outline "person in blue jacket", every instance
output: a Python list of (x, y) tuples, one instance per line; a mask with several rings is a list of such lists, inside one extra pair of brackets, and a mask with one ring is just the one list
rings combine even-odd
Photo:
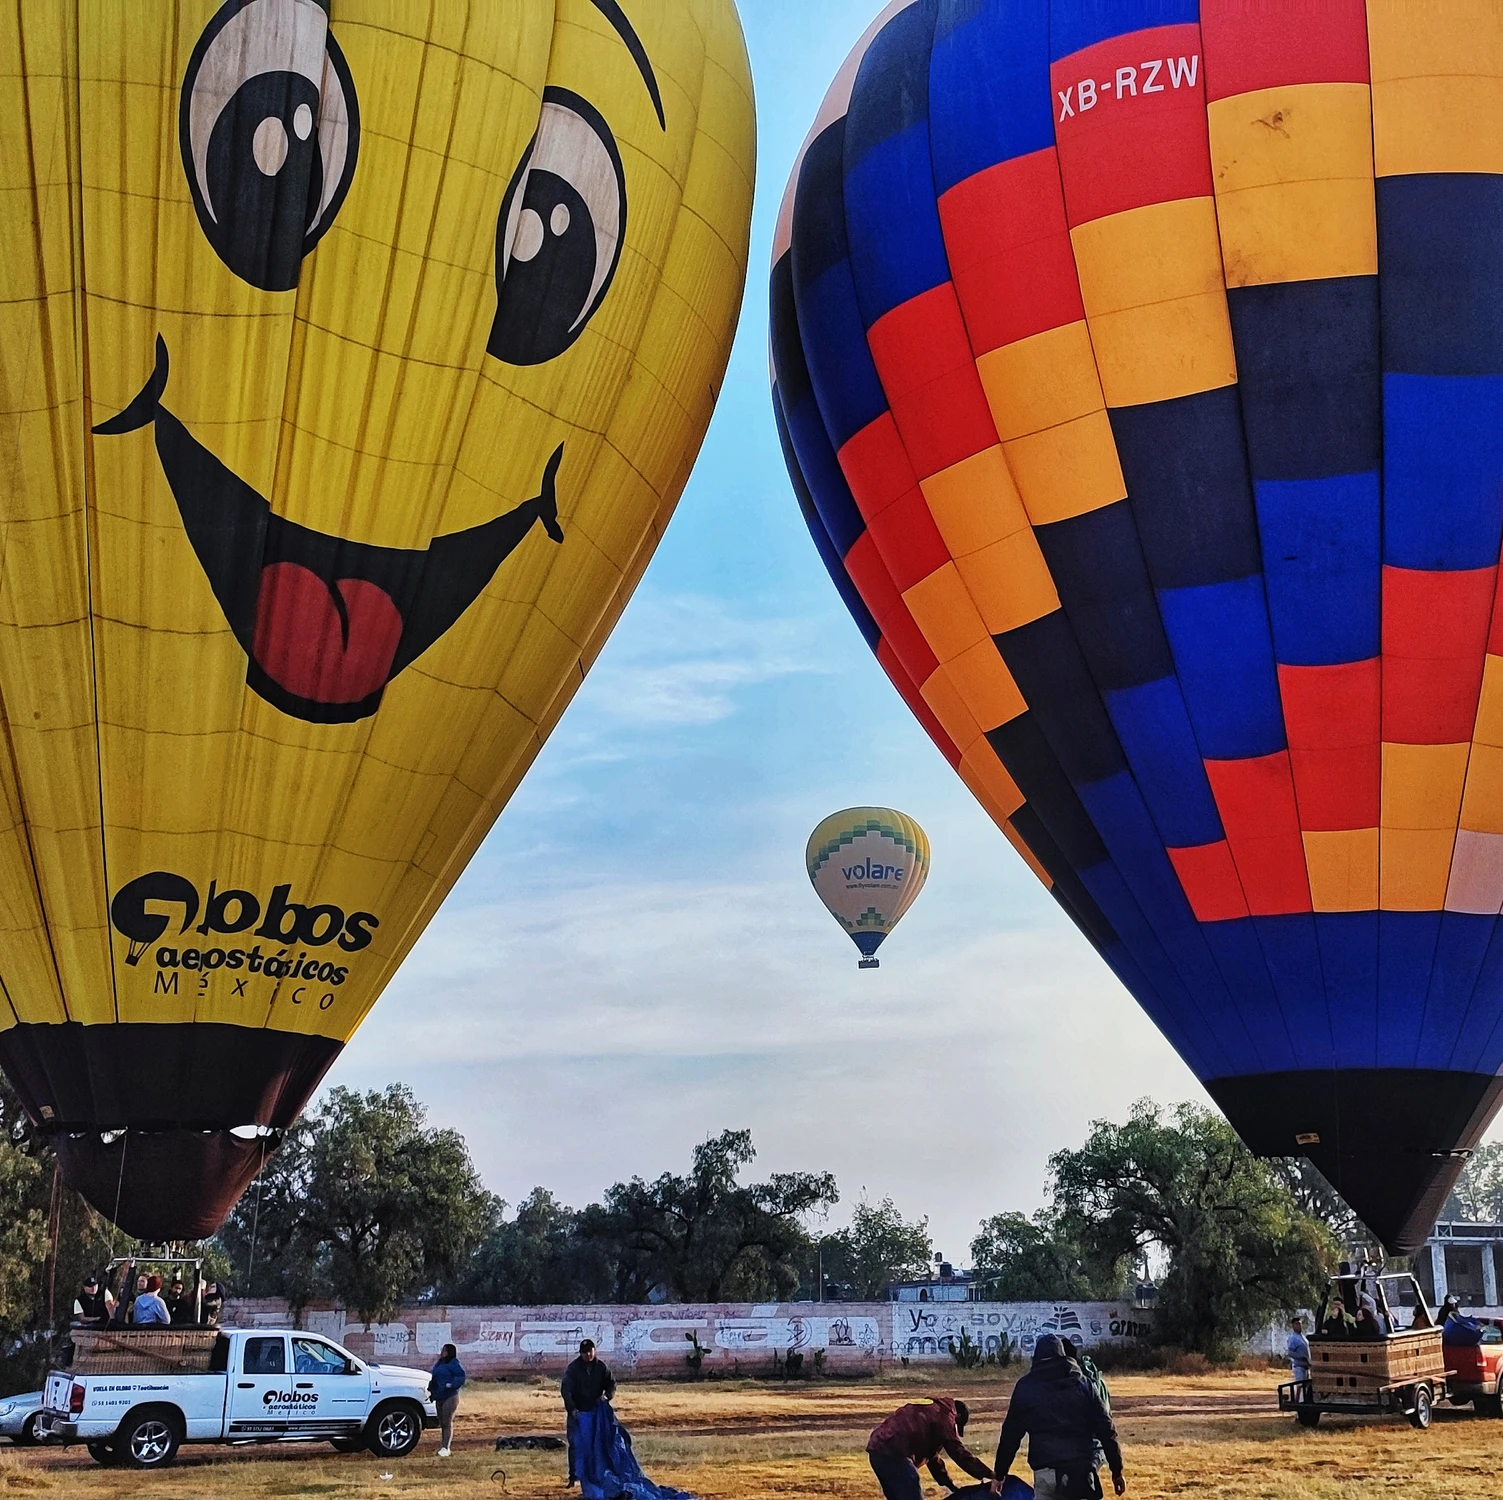
[(443, 1346), (438, 1363), (432, 1369), (428, 1389), (437, 1407), (441, 1429), (441, 1443), (437, 1457), (450, 1457), (455, 1415), (459, 1401), (459, 1394), (467, 1379), (467, 1375), (458, 1358), (456, 1345), (449, 1343)]

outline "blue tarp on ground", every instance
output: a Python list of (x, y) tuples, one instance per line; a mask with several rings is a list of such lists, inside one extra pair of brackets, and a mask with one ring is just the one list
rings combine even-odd
[(579, 1411), (572, 1417), (570, 1434), (574, 1456), (575, 1474), (581, 1485), (581, 1500), (697, 1500), (694, 1496), (679, 1490), (655, 1484), (644, 1476), (634, 1454), (629, 1433), (617, 1420), (609, 1403), (602, 1400), (593, 1411)]
[[(1001, 1494), (1001, 1500), (1033, 1500), (1034, 1492), (1033, 1487), (1014, 1475), (1009, 1475), (1005, 1481)], [(991, 1494), (990, 1487), (986, 1485), (977, 1485), (956, 1491), (950, 1500), (990, 1500)]]

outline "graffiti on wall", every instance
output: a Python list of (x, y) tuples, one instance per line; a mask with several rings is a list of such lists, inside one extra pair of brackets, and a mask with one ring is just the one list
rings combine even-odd
[[(427, 1306), (406, 1309), (400, 1318), (366, 1327), (338, 1308), (305, 1309), (300, 1325), (334, 1340), (364, 1358), (431, 1364), (445, 1344), (454, 1342), (471, 1374), (483, 1377), (524, 1371), (557, 1372), (574, 1356), (582, 1339), (590, 1338), (615, 1369), (645, 1373), (680, 1371), (697, 1350), (704, 1370), (754, 1368), (790, 1353), (821, 1354), (830, 1370), (859, 1368), (887, 1358), (948, 1362), (963, 1333), (985, 1353), (1030, 1355), (1038, 1338), (1048, 1332), (1066, 1335), (1084, 1347), (1139, 1338), (1149, 1333), (1149, 1315), (1122, 1304), (810, 1303), (800, 1304), (514, 1308)], [(226, 1319), (242, 1326), (288, 1326), (293, 1315), (285, 1303), (267, 1299), (232, 1303)]]
[(892, 1353), (906, 1359), (947, 1358), (965, 1334), (986, 1355), (1031, 1354), (1038, 1339), (1046, 1334), (1064, 1336), (1083, 1348), (1145, 1337), (1150, 1328), (1147, 1314), (1119, 1304), (893, 1303)]

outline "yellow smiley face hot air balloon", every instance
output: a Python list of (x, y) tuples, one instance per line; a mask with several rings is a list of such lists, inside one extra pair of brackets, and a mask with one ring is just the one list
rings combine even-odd
[(4, 499), (0, 650), (5, 749), (0, 761), (0, 1059), (76, 1186), (125, 1228), (152, 1240), (215, 1229), (390, 979), (516, 787), (621, 613), (686, 483), (724, 371), (743, 286), (755, 151), (750, 75), (732, 0), (176, 0), (29, 0), (0, 18), (0, 490)]

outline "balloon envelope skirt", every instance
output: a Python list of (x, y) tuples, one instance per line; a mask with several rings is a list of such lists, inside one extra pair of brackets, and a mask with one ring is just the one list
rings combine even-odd
[(920, 0), (888, 6), (836, 81), (794, 171), (780, 222), (771, 284), (775, 408), (803, 514), (834, 581), (889, 676), (989, 813), (1258, 1152), (1310, 1155), (1391, 1251), (1414, 1249), (1497, 1106), (1503, 1032), (1503, 614), (1496, 608), (1503, 500), (1503, 44), (1491, 5), (1314, 0), (1254, 8), (1233, 0)]

